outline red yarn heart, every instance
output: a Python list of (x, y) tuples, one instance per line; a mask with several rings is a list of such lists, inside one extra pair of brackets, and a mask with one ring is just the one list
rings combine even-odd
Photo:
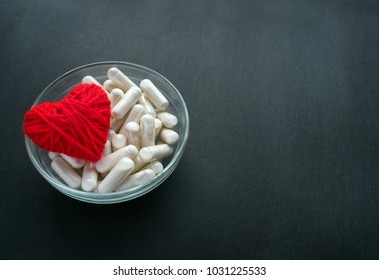
[(106, 92), (99, 85), (89, 84), (83, 84), (75, 86), (65, 98), (58, 102), (46, 102), (38, 105), (32, 108), (25, 114), (24, 123), (24, 132), (36, 145), (46, 150), (65, 154), (79, 159), (83, 159), (95, 162), (100, 159), (106, 142), (110, 124), (111, 111), (110, 110), (110, 102)]

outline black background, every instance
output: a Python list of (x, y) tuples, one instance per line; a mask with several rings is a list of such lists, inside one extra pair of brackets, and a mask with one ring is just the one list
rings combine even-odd
[[(0, 1), (0, 16), (1, 108), (0, 255), (1, 259), (379, 259), (379, 144), (379, 1), (136, 1), (17, 1)], [(26, 153), (22, 129), (23, 117), (39, 93), (51, 82), (66, 71), (84, 64), (106, 60), (128, 61), (152, 68), (168, 78), (179, 90), (186, 101), (190, 117), (190, 138), (181, 162), (173, 174), (158, 188), (137, 200), (115, 205), (91, 205), (68, 198), (51, 187), (34, 168)]]

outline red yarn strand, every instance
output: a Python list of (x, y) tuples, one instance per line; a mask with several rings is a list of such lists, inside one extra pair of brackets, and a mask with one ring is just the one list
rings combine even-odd
[(81, 159), (85, 159), (94, 162), (100, 159), (106, 142), (108, 133), (110, 126), (110, 102), (106, 93), (100, 86), (89, 84), (85, 84), (74, 87), (71, 91), (64, 99), (58, 102), (45, 102), (34, 107), (26, 113), (24, 121), (24, 132), (35, 144), (44, 149), (55, 152), (62, 153)]

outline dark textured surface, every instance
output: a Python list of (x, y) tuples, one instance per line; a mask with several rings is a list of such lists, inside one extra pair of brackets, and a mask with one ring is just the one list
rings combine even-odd
[[(0, 1), (1, 120), (0, 258), (5, 259), (299, 259), (379, 259), (379, 253), (379, 18), (379, 1), (64, 1)], [(186, 151), (178, 168), (158, 189), (136, 200), (116, 205), (100, 206), (78, 202), (57, 192), (34, 169), (25, 150), (22, 129), (23, 116), (39, 93), (54, 79), (65, 72), (80, 65), (103, 60), (127, 61), (147, 66), (163, 74), (179, 89), (187, 103), (191, 122), (190, 137)]]

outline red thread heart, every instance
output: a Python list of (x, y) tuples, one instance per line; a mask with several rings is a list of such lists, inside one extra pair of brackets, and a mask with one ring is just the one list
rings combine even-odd
[(100, 86), (92, 84), (83, 84), (74, 87), (68, 95), (60, 101), (56, 102), (46, 102), (38, 105), (32, 108), (25, 114), (24, 123), (24, 132), (36, 145), (46, 150), (65, 154), (79, 159), (83, 159), (95, 162), (100, 159), (106, 142), (110, 124), (111, 113), (110, 108), (110, 102), (106, 92)]

